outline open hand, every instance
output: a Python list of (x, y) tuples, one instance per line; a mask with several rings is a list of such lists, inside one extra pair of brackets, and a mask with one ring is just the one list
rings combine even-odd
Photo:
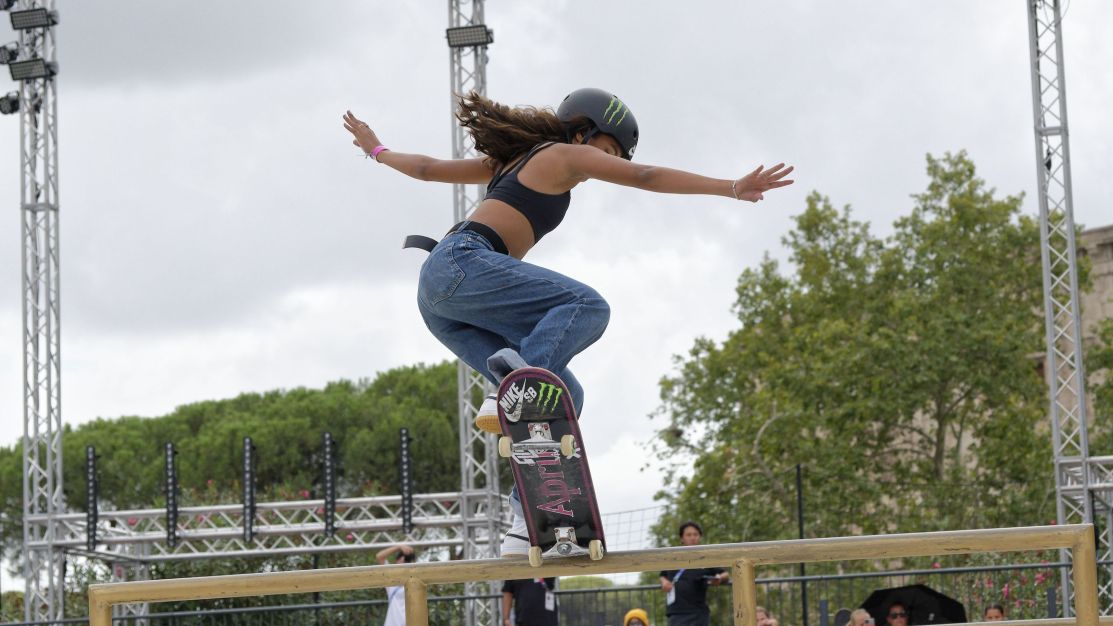
[(792, 172), (795, 167), (791, 166), (785, 168), (785, 163), (780, 163), (765, 171), (763, 165), (741, 178), (734, 181), (733, 190), (737, 199), (755, 202), (763, 199), (763, 192), (792, 184), (794, 180), (783, 180), (785, 176)]
[(345, 129), (352, 133), (354, 137), (353, 144), (361, 148), (365, 153), (369, 154), (382, 143), (366, 123), (360, 120), (349, 110), (343, 117)]

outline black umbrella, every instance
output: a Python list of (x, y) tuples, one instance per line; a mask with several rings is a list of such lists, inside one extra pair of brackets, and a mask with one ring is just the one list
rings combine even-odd
[(921, 626), (933, 624), (963, 623), (967, 621), (965, 609), (962, 603), (925, 585), (918, 584), (900, 587), (876, 590), (862, 603), (861, 608), (866, 609), (874, 618), (878, 626), (883, 626), (887, 624), (886, 620), (890, 606), (895, 603), (901, 603), (908, 613), (908, 626)]

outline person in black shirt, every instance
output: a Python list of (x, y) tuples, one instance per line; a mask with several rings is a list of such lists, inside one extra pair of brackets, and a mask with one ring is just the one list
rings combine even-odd
[(536, 578), (534, 579), (512, 580), (505, 581), (502, 589), (503, 595), (503, 625), (509, 626), (511, 622), (510, 617), (511, 603), (514, 608), (514, 622), (516, 626), (558, 626), (558, 615), (555, 594), (555, 578)]
[[(666, 595), (666, 611), (669, 626), (708, 626), (710, 622), (710, 611), (706, 601), (706, 593), (709, 585), (718, 585), (729, 578), (729, 574), (722, 568), (667, 570), (660, 573), (661, 586)], [(702, 538), (702, 527), (692, 520), (681, 525), (678, 532), (682, 546), (698, 546)]]

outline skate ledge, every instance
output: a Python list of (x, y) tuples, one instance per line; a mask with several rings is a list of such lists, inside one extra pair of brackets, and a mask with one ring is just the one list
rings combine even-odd
[[(1072, 549), (1075, 618), (1014, 621), (1025, 626), (1099, 625), (1098, 612), (1094, 530), (1090, 524), (953, 531), (673, 547), (610, 553), (598, 562), (582, 557), (549, 560), (535, 569), (525, 560), (494, 559), (353, 567), (89, 585), (90, 626), (111, 626), (111, 607), (117, 604), (322, 592), (398, 586), (405, 586), (407, 626), (428, 626), (427, 585), (494, 580), (636, 572), (685, 568), (732, 567), (735, 626), (756, 626), (755, 566), (784, 564), (958, 554)], [(1007, 626), (1013, 622), (993, 622), (999, 626)]]

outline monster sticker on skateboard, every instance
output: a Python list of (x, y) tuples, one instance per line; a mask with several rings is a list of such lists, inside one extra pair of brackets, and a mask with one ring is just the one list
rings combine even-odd
[(539, 566), (544, 558), (587, 555), (596, 560), (603, 557), (605, 541), (588, 465), (571, 396), (565, 384), (553, 373), (543, 369), (526, 367), (513, 371), (502, 380), (497, 397), (499, 419), (504, 436), (499, 439), (499, 455), (510, 458), (514, 477), (522, 503), (531, 546), (529, 556), (531, 565)]

